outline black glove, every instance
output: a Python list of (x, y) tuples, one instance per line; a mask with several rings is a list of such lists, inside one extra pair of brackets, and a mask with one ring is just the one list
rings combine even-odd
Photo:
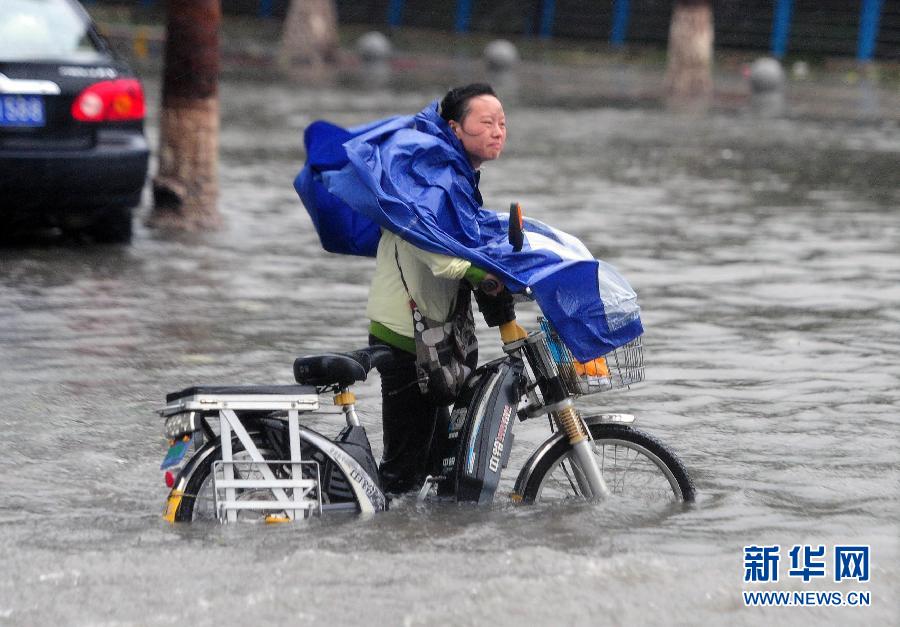
[(474, 293), (480, 311), (489, 327), (496, 327), (516, 319), (515, 312), (515, 305), (512, 294), (506, 289), (497, 296), (491, 296), (479, 290), (475, 290)]

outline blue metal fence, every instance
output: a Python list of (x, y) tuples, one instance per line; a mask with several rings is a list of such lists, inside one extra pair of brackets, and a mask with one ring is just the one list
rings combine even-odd
[(882, 9), (882, 0), (863, 0), (857, 48), (857, 59), (863, 62), (870, 61), (874, 56), (878, 32), (879, 20)]
[(540, 37), (545, 38), (551, 37), (553, 33), (553, 26), (555, 15), (556, 5), (555, 0), (543, 0), (541, 9), (539, 33)]
[[(462, 34), (477, 30), (508, 32), (511, 24), (519, 24), (519, 33), (536, 34), (543, 39), (558, 36), (607, 36), (611, 46), (620, 47), (631, 41), (643, 43), (664, 42), (667, 35), (662, 25), (667, 20), (671, 5), (671, 0), (535, 0), (457, 0), (454, 14), (445, 16), (453, 23), (445, 23), (435, 3), (412, 2), (410, 8), (405, 0), (336, 0), (339, 15), (351, 13), (356, 17), (366, 15), (365, 20), (398, 28), (406, 24), (434, 27), (437, 22)], [(715, 1), (717, 40), (733, 45), (752, 40), (752, 29), (769, 11), (770, 27), (768, 49), (773, 56), (781, 58), (790, 53), (800, 52), (853, 54), (852, 35), (848, 34), (846, 17), (859, 19), (855, 40), (855, 55), (860, 62), (868, 62), (882, 53), (879, 47), (879, 28), (885, 15), (890, 18), (881, 48), (889, 50), (883, 56), (900, 57), (900, 34), (897, 26), (900, 16), (897, 0), (828, 0), (810, 3), (803, 0), (777, 0), (761, 3), (747, 3), (736, 0)], [(222, 0), (225, 12), (255, 12), (259, 17), (269, 18), (282, 16), (290, 0)], [(145, 8), (161, 7), (165, 0), (82, 0), (87, 4), (136, 4)], [(472, 19), (487, 14), (493, 16), (485, 28), (483, 19)], [(603, 22), (608, 30), (598, 29)]]
[(774, 20), (771, 39), (771, 52), (774, 57), (781, 58), (785, 56), (787, 50), (793, 4), (793, 0), (777, 0), (774, 13)]
[(404, 0), (390, 0), (388, 11), (387, 21), (390, 27), (400, 27), (402, 24)]
[(613, 23), (610, 36), (610, 43), (615, 47), (620, 47), (626, 44), (630, 10), (629, 0), (614, 0)]
[(459, 33), (465, 33), (469, 31), (472, 11), (473, 0), (458, 0), (457, 7), (455, 30)]

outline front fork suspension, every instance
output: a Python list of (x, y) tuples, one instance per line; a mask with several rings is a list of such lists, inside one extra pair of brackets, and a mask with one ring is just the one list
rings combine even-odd
[(573, 473), (583, 495), (588, 499), (605, 499), (610, 495), (610, 491), (603, 477), (595, 456), (593, 452), (593, 445), (586, 426), (570, 399), (566, 399), (560, 408), (553, 412), (553, 417), (559, 429), (568, 437), (576, 463)]

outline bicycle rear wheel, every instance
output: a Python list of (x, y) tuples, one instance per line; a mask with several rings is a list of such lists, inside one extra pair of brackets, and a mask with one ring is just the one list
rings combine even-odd
[[(215, 505), (213, 470), (213, 463), (221, 459), (221, 447), (217, 447), (215, 451), (195, 472), (187, 484), (186, 495), (176, 515), (176, 521), (217, 521)], [(242, 479), (263, 479), (261, 472), (250, 463), (253, 459), (238, 441), (234, 441), (233, 446), (234, 473), (236, 477)], [(247, 489), (238, 491), (236, 497), (237, 501), (271, 500), (272, 494), (269, 489)], [(265, 514), (258, 511), (241, 509), (238, 513), (238, 520), (242, 522), (264, 520)], [(264, 459), (277, 459), (275, 452), (265, 448), (258, 448)], [(283, 478), (285, 473), (274, 465), (271, 469), (277, 478)]]
[[(213, 476), (213, 464), (222, 459), (221, 444), (215, 446), (212, 453), (198, 465), (188, 480), (184, 495), (174, 520), (184, 522), (217, 520)], [(344, 474), (319, 450), (305, 445), (302, 449), (303, 460), (318, 462), (319, 466), (319, 478), (322, 489), (321, 499), (324, 510), (358, 511), (359, 505)], [(252, 468), (250, 455), (236, 437), (232, 442), (232, 458), (236, 463), (235, 470), (241, 479), (262, 479), (260, 472)], [(238, 494), (237, 500), (271, 500), (271, 489), (245, 489)], [(264, 459), (279, 459), (280, 455), (268, 447), (262, 438), (254, 435), (254, 441)], [(241, 510), (238, 515), (239, 521), (250, 521), (264, 519), (266, 515), (250, 510)], [(271, 470), (279, 479), (288, 476), (288, 470), (272, 465)], [(314, 470), (305, 464), (302, 470), (304, 479), (316, 478)], [(318, 493), (310, 493), (309, 498), (319, 498)]]
[[(677, 456), (652, 436), (627, 426), (619, 425), (593, 424), (588, 426), (594, 440), (593, 449), (603, 476), (614, 497), (650, 503), (692, 502), (696, 493), (693, 484), (683, 464)], [(568, 441), (563, 437), (541, 458), (529, 477), (522, 494), (523, 501), (528, 503), (556, 501), (583, 497), (579, 489), (576, 474), (581, 472)]]

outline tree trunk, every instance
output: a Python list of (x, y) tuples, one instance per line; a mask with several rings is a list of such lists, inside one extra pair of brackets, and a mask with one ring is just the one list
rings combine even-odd
[(668, 66), (665, 84), (669, 101), (677, 105), (707, 105), (712, 93), (712, 60), (714, 33), (711, 0), (675, 0), (670, 29), (668, 48)]
[(159, 171), (153, 183), (154, 209), (147, 223), (151, 226), (192, 230), (220, 228), (222, 221), (217, 207), (218, 189), (218, 148), (219, 116), (218, 99), (220, 0), (166, 0), (167, 28), (164, 61), (162, 109), (160, 124)]
[(339, 48), (339, 42), (337, 30), (337, 15), (334, 0), (292, 0), (284, 22), (279, 57), (279, 61), (283, 68), (288, 70), (301, 69), (322, 70), (325, 65), (336, 61)]

